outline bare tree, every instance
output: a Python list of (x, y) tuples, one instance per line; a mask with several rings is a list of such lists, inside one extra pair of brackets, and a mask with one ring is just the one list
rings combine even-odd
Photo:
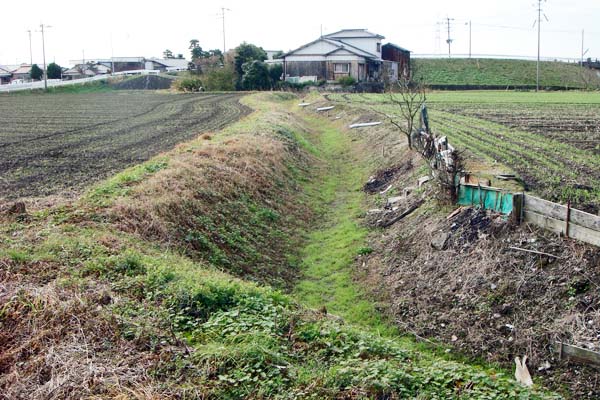
[(419, 82), (414, 81), (403, 75), (395, 82), (390, 83), (388, 91), (390, 100), (397, 108), (399, 115), (394, 115), (388, 116), (391, 123), (407, 137), (408, 145), (411, 150), (413, 147), (412, 139), (415, 126), (415, 119), (425, 103), (426, 99), (425, 87)]

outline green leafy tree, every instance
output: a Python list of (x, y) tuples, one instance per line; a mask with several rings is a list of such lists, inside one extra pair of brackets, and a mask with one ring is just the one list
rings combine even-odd
[(242, 67), (243, 71), (242, 88), (246, 90), (267, 90), (271, 88), (271, 79), (268, 65), (259, 60), (256, 60), (245, 63)]
[(267, 55), (265, 51), (261, 48), (249, 43), (244, 42), (235, 49), (234, 67), (237, 78), (237, 86), (239, 89), (243, 88), (242, 82), (244, 73), (243, 66), (244, 64), (253, 62), (254, 61), (263, 61), (267, 59)]
[(163, 57), (166, 59), (174, 58), (173, 56), (173, 52), (171, 50), (167, 49), (163, 52)]
[(30, 71), (30, 75), (31, 79), (36, 80), (38, 80), (42, 79), (43, 75), (43, 71), (37, 64), (33, 64)]
[(206, 90), (211, 91), (231, 91), (235, 90), (235, 74), (231, 66), (227, 66), (215, 69), (209, 72), (204, 75), (204, 82), (206, 86)]
[(223, 54), (221, 50), (219, 49), (212, 49), (214, 50), (209, 50), (208, 55), (210, 57), (218, 57), (222, 59), (223, 58)]
[(204, 52), (197, 39), (193, 39), (189, 41), (191, 42), (190, 43), (189, 50), (190, 48), (192, 62), (194, 62), (199, 59), (206, 56), (207, 52)]
[(269, 74), (271, 82), (271, 87), (273, 88), (277, 88), (281, 82), (281, 78), (283, 74), (283, 65), (281, 64), (274, 64), (269, 67)]
[(50, 63), (47, 67), (47, 75), (48, 79), (61, 79), (62, 77), (62, 68), (57, 64), (53, 62), (54, 63)]

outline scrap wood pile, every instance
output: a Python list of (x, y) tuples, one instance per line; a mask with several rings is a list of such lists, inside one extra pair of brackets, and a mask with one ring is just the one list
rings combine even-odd
[(413, 131), (411, 141), (414, 147), (425, 160), (429, 163), (432, 177), (437, 181), (444, 192), (454, 202), (457, 197), (457, 188), (456, 181), (465, 173), (461, 155), (448, 141), (447, 135), (439, 137), (432, 133), (429, 126), (429, 119), (426, 106), (423, 104), (420, 114), (420, 128)]
[(554, 348), (557, 341), (573, 344), (589, 350), (600, 351), (600, 249), (569, 240), (527, 224), (516, 227), (503, 214), (474, 207), (460, 206), (440, 217), (439, 213), (415, 212), (426, 204), (428, 209), (433, 206), (430, 200), (436, 189), (431, 182), (422, 182), (415, 174), (418, 156), (412, 153), (405, 161), (374, 174), (362, 187), (379, 207), (367, 211), (365, 221), (368, 225), (387, 228), (371, 244), (374, 250), (364, 265), (367, 274), (380, 282), (376, 291), (391, 303), (389, 311), (403, 330), (425, 339), (435, 339), (464, 353), (501, 363), (508, 368), (515, 368), (514, 358), (527, 355), (529, 370), (534, 379), (542, 377), (547, 385), (554, 387), (564, 386), (581, 398), (600, 396), (600, 383), (596, 381), (597, 370), (587, 365), (560, 360)]
[[(462, 352), (514, 367), (514, 357), (527, 355), (531, 375), (544, 377), (550, 386), (568, 385), (569, 389), (585, 397), (589, 392), (600, 395), (600, 385), (594, 379), (596, 372), (588, 366), (561, 362), (553, 348), (556, 341), (571, 343), (590, 350), (600, 351), (600, 249), (569, 241), (529, 225), (516, 228), (501, 213), (472, 207), (459, 207), (442, 218), (434, 213), (412, 213), (412, 206), (421, 207), (434, 188), (427, 184), (419, 190), (407, 162), (379, 172), (366, 183), (364, 190), (380, 198), (385, 206), (368, 211), (365, 219), (368, 224), (387, 228), (380, 239), (373, 243), (374, 253), (368, 257), (381, 257), (378, 261), (366, 262), (365, 271), (380, 280), (379, 294), (391, 299), (390, 311), (402, 329), (419, 337), (440, 340)], [(411, 218), (400, 223), (392, 223), (399, 217), (404, 218), (408, 210)], [(415, 181), (415, 186), (401, 188), (408, 178)]]
[[(437, 225), (430, 232), (416, 231), (405, 239), (393, 240), (385, 246), (394, 258), (389, 265), (387, 284), (394, 293), (394, 314), (407, 330), (420, 336), (441, 339), (464, 352), (506, 364), (517, 355), (528, 354), (533, 374), (547, 377), (551, 382), (566, 384), (578, 391), (600, 393), (593, 369), (575, 364), (568, 366), (558, 360), (553, 347), (556, 341), (572, 343), (590, 350), (600, 351), (600, 250), (576, 242), (564, 241), (556, 236), (529, 226), (514, 230), (498, 213), (464, 206), (457, 214)], [(422, 226), (428, 223), (426, 217), (419, 216), (413, 224)]]

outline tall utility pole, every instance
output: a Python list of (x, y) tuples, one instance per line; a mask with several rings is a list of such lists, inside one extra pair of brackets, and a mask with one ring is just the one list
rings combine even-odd
[(29, 37), (29, 41), (30, 59), (30, 66), (34, 65), (33, 64), (32, 49), (32, 31), (30, 30), (28, 30)]
[(584, 30), (582, 30), (581, 47), (581, 64), (582, 68), (584, 65), (584, 57), (585, 55), (589, 50), (590, 49), (584, 50)]
[(45, 35), (44, 37), (45, 28), (49, 28), (52, 26), (42, 24), (40, 24), (40, 25), (42, 37), (43, 59), (43, 65), (44, 87), (47, 92), (48, 87), (47, 86), (47, 71), (45, 55)]
[(226, 50), (226, 44), (225, 25), (225, 11), (231, 11), (230, 9), (223, 7), (221, 7), (221, 12), (220, 16), (222, 19), (222, 23), (223, 43), (223, 55), (225, 54)]
[(472, 24), (470, 19), (469, 22), (469, 58), (471, 58), (472, 52)]
[(111, 56), (111, 75), (114, 75), (114, 53), (112, 36), (112, 32), (111, 31), (110, 38)]
[(436, 22), (436, 27), (435, 46), (435, 52), (436, 54), (440, 54), (441, 52), (441, 22)]
[[(541, 5), (542, 1), (547, 1), (545, 0), (538, 0), (538, 7), (537, 9), (538, 13), (537, 24), (538, 32), (537, 54), (536, 77), (536, 92), (539, 91), (540, 69), (540, 51), (541, 29), (541, 23), (542, 9)], [(547, 18), (544, 13), (544, 17), (548, 20)]]
[(584, 30), (582, 30), (581, 50), (581, 66), (583, 67), (584, 49)]
[(449, 59), (451, 56), (451, 44), (453, 41), (450, 36), (451, 25), (451, 21), (455, 20), (452, 18), (447, 17), (445, 22), (447, 26), (447, 39), (446, 41), (448, 45), (448, 53)]

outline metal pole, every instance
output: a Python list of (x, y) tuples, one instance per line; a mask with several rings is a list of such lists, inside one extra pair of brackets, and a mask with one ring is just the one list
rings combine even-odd
[(114, 75), (114, 52), (112, 36), (112, 31), (110, 35), (111, 54), (111, 75)]
[(471, 58), (472, 52), (472, 46), (471, 48), (472, 42), (472, 24), (470, 19), (469, 24), (469, 58)]
[(32, 51), (32, 34), (31, 30), (26, 31), (29, 33), (29, 41), (30, 59), (30, 66), (34, 65), (33, 64)]
[(42, 36), (43, 54), (43, 64), (44, 70), (43, 69), (44, 82), (44, 86), (46, 92), (48, 88), (47, 85), (47, 73), (46, 68), (45, 49), (45, 43), (44, 28), (44, 24), (40, 24)]
[(538, 0), (538, 40), (537, 55), (536, 76), (536, 92), (540, 91), (539, 90), (540, 68), (540, 49), (541, 27), (541, 1), (543, 0)]
[(225, 8), (223, 7), (221, 8), (222, 12), (222, 21), (223, 39), (223, 55), (225, 55), (226, 49), (226, 45), (225, 26)]
[(583, 69), (584, 63), (583, 65), (584, 57), (584, 30), (582, 30), (581, 50), (581, 66)]
[(451, 47), (450, 30), (450, 20), (447, 16), (447, 37), (448, 47), (448, 51), (449, 59), (451, 56)]

